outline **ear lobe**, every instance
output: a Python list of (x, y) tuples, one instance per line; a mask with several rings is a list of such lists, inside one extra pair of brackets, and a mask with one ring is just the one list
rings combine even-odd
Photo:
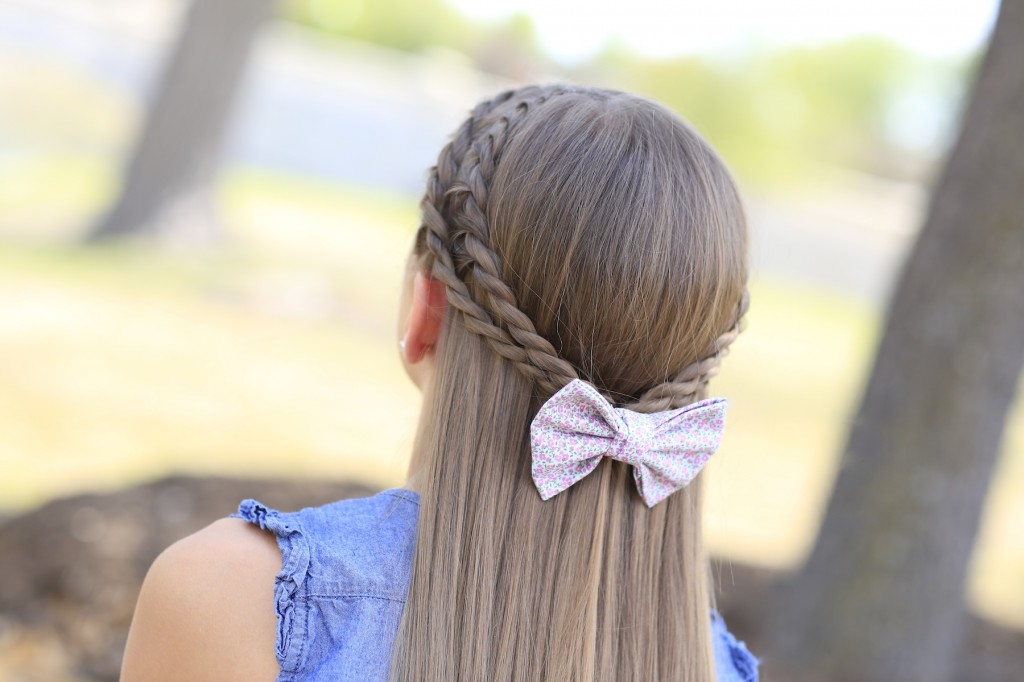
[(433, 353), (440, 335), (445, 316), (447, 305), (446, 287), (439, 281), (421, 273), (415, 273), (414, 278), (407, 333), (405, 337), (402, 352), (407, 363), (411, 365), (419, 362), (426, 356)]

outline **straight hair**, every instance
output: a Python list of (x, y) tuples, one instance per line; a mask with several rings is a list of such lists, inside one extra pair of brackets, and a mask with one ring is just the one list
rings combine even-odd
[(443, 149), (429, 177), (414, 251), (419, 269), (445, 284), (449, 306), (436, 350), (434, 377), (424, 389), (424, 407), (414, 446), (421, 503), (410, 588), (392, 657), (391, 678), (398, 681), (501, 680), (534, 681), (715, 680), (709, 615), (714, 601), (701, 534), (701, 477), (649, 510), (639, 496), (629, 466), (605, 458), (595, 472), (548, 501), (541, 500), (531, 478), (530, 422), (544, 401), (575, 377), (590, 382), (615, 405), (645, 413), (673, 409), (706, 397), (706, 385), (735, 334), (746, 305), (746, 224), (738, 192), (723, 162), (687, 124), (658, 104), (618, 92), (564, 86), (524, 87), (480, 104)]

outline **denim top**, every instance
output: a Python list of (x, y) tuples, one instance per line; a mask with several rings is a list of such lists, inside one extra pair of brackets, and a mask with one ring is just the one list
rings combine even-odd
[[(274, 597), (278, 623), (275, 653), (281, 669), (276, 682), (321, 681), (385, 681), (409, 583), (418, 513), (418, 495), (410, 490), (390, 489), (368, 498), (345, 500), (292, 513), (278, 512), (250, 499), (243, 501), (236, 516), (275, 534), (282, 556), (282, 568), (276, 579)], [(720, 615), (710, 612), (715, 662), (719, 682), (757, 682), (757, 659), (729, 633)]]

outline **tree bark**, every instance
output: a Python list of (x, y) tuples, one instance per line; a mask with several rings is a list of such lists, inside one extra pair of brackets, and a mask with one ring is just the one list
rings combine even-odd
[(209, 241), (216, 233), (210, 190), (229, 117), (258, 28), (270, 14), (274, 0), (193, 0), (188, 10), (139, 139), (133, 151), (117, 203), (88, 236), (89, 241), (101, 241), (135, 235), (187, 241)]
[(957, 140), (933, 192), (925, 223), (903, 270), (888, 311), (883, 335), (863, 399), (850, 432), (836, 485), (816, 545), (805, 567), (783, 592), (770, 618), (781, 668), (818, 678), (856, 682), (950, 679), (964, 624), (964, 583), (973, 542), (1024, 357), (1024, 0), (1004, 0), (986, 57), (980, 67)]

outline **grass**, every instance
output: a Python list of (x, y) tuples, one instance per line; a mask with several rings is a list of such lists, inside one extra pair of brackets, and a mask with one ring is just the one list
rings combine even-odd
[[(172, 472), (351, 478), (382, 486), (401, 484), (419, 402), (397, 361), (393, 318), (404, 256), (417, 217), (413, 200), (302, 182), (266, 173), (234, 172), (224, 182), (220, 196), (230, 248), (218, 252), (157, 254), (135, 248), (84, 249), (54, 245), (79, 233), (109, 193), (109, 174), (87, 191), (72, 190), (34, 212), (35, 201), (21, 202), (0, 193), (0, 293), (0, 506), (17, 511), (77, 491), (116, 488)], [(777, 568), (799, 562), (812, 544), (878, 330), (876, 311), (830, 293), (763, 280), (754, 282), (748, 328), (733, 349), (712, 392), (731, 397), (730, 428), (710, 468), (706, 519), (710, 548), (721, 556)], [(1024, 626), (1024, 447), (1022, 407), (1016, 407), (974, 556), (968, 595), (975, 609), (998, 620)], [(34, 178), (60, 177), (66, 185), (99, 171), (85, 161), (51, 157)], [(40, 223), (47, 238), (23, 240)]]

